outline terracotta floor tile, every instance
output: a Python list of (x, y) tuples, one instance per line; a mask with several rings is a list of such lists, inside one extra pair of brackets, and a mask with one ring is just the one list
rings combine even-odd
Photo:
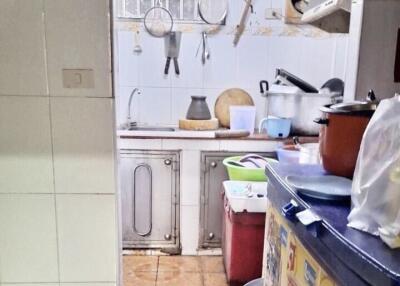
[(199, 257), (189, 256), (160, 256), (159, 261), (158, 273), (159, 272), (178, 272), (182, 273), (186, 272), (193, 273), (200, 273), (201, 271), (200, 263), (200, 259)]
[(155, 272), (132, 272), (128, 273), (124, 273), (123, 284), (123, 286), (155, 286), (156, 284), (157, 273)]
[(123, 270), (129, 272), (135, 271), (136, 272), (157, 272), (158, 262), (158, 257), (156, 256), (123, 256)]
[(204, 280), (204, 286), (228, 286), (228, 284), (226, 280), (226, 277), (224, 273), (205, 273), (203, 274)]
[(202, 279), (202, 277), (200, 273), (195, 273), (173, 272), (158, 272), (157, 277), (156, 285), (159, 286), (203, 286)]
[(225, 273), (223, 262), (223, 260), (221, 256), (201, 256), (200, 258), (202, 270), (202, 272), (207, 273)]

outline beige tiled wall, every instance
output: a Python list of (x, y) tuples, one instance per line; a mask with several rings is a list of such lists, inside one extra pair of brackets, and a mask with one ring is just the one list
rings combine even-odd
[[(110, 286), (117, 284), (117, 239), (114, 166), (114, 117), (111, 81), (109, 27), (109, 0), (1, 0), (0, 5), (0, 229), (0, 286), (18, 285), (35, 286), (41, 285)], [(66, 89), (62, 87), (62, 68), (93, 69), (95, 77), (95, 89)]]

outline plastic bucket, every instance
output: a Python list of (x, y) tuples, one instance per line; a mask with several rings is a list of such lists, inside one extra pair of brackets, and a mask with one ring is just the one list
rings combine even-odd
[[(265, 174), (265, 169), (263, 168), (253, 168), (236, 166), (228, 163), (230, 162), (228, 161), (238, 161), (243, 157), (239, 156), (234, 156), (236, 157), (230, 157), (223, 159), (223, 163), (227, 169), (229, 177), (230, 180), (243, 181), (264, 181), (264, 182), (268, 180), (267, 176)], [(268, 158), (266, 158), (267, 160), (272, 162), (276, 162), (276, 160)]]
[(250, 135), (254, 133), (255, 126), (256, 108), (255, 106), (230, 106), (230, 129), (233, 130), (246, 130), (250, 132)]

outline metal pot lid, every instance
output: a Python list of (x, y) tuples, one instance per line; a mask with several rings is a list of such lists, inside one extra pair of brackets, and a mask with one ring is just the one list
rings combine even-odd
[(331, 113), (341, 114), (352, 115), (372, 115), (375, 111), (377, 107), (377, 103), (368, 102), (356, 101), (357, 102), (352, 102), (342, 103), (324, 106), (321, 110), (321, 111)]

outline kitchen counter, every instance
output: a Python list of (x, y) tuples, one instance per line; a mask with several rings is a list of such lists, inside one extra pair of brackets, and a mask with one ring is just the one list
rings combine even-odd
[[(234, 138), (215, 138), (215, 131), (195, 131), (181, 130), (177, 129), (176, 131), (137, 131), (117, 130), (117, 136), (122, 139), (149, 139), (153, 138), (162, 139), (182, 139), (219, 140), (258, 140), (271, 141), (292, 142), (292, 138), (282, 139), (270, 138), (267, 134), (263, 133), (264, 134), (255, 133), (251, 135), (246, 137)], [(300, 138), (300, 142), (305, 143), (318, 142), (318, 136), (305, 136)], [(223, 131), (227, 129), (225, 129), (219, 129)]]
[(350, 201), (342, 203), (330, 203), (303, 197), (287, 184), (285, 178), (289, 175), (309, 175), (326, 174), (321, 167), (301, 167), (276, 163), (270, 163), (266, 169), (266, 173), (270, 180), (270, 186), (268, 196), (274, 207), (280, 209), (292, 199), (299, 203), (299, 211), (309, 208), (321, 218), (323, 222), (307, 228), (297, 221), (288, 221), (295, 233), (327, 267), (337, 279), (345, 285), (374, 285), (378, 286), (393, 285), (400, 285), (400, 250), (392, 250), (383, 243), (379, 238), (357, 230), (347, 227), (347, 217), (350, 211)]

